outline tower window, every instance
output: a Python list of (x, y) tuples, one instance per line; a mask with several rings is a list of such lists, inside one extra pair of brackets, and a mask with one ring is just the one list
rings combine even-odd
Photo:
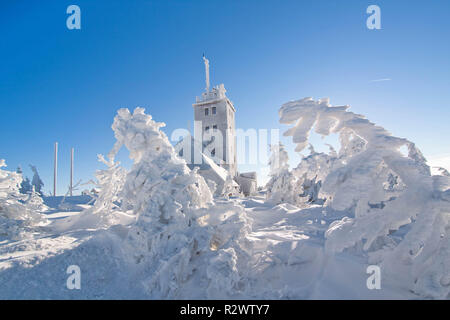
[(205, 132), (208, 132), (210, 127), (208, 126), (205, 127)]
[(216, 114), (216, 107), (212, 107), (212, 114)]
[(207, 108), (205, 108), (205, 116), (208, 116), (209, 114), (209, 109)]
[(217, 130), (217, 125), (213, 125), (213, 129), (214, 131)]

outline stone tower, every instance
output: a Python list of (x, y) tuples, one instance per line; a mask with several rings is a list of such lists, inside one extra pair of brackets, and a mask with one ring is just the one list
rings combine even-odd
[(210, 90), (209, 75), (209, 60), (203, 57), (205, 68), (205, 78), (206, 86), (205, 90), (200, 97), (196, 97), (196, 103), (193, 104), (194, 112), (194, 137), (196, 141), (202, 141), (202, 151), (213, 159), (218, 164), (224, 168), (234, 177), (237, 173), (235, 122), (235, 109), (233, 103), (227, 98), (225, 89), (223, 84), (218, 85)]

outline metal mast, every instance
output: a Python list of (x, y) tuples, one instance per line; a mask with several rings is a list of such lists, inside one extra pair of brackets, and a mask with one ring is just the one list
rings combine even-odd
[(70, 196), (73, 196), (73, 180), (74, 162), (74, 148), (72, 148), (71, 151), (71, 158), (70, 175)]
[(58, 142), (55, 142), (54, 149), (54, 180), (53, 195), (56, 196), (57, 179), (57, 175), (58, 157)]

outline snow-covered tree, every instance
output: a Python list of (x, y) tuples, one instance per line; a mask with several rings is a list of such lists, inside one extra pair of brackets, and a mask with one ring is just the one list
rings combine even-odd
[[(12, 239), (20, 239), (29, 235), (29, 232), (34, 230), (35, 227), (45, 225), (47, 222), (46, 218), (38, 212), (33, 210), (35, 206), (27, 203), (27, 196), (22, 194), (19, 190), (22, 179), (21, 174), (1, 169), (6, 166), (4, 159), (0, 159), (0, 236)], [(35, 196), (32, 202), (38, 201)]]
[(36, 192), (40, 195), (43, 195), (42, 188), (44, 185), (44, 184), (39, 175), (37, 170), (36, 166), (30, 165), (30, 167), (33, 172), (33, 176), (32, 181), (31, 183), (34, 188), (35, 192)]
[(124, 168), (121, 167), (119, 162), (115, 162), (112, 158), (106, 160), (103, 155), (98, 155), (99, 161), (105, 164), (108, 168), (103, 170), (98, 170), (95, 175), (97, 180), (96, 184), (97, 190), (101, 190), (97, 194), (91, 193), (95, 198), (95, 201), (92, 207), (82, 214), (95, 215), (98, 219), (98, 225), (109, 226), (119, 223), (119, 220), (116, 212), (121, 211), (120, 207), (122, 202), (121, 194), (124, 185), (127, 172)]
[[(332, 165), (323, 181), (320, 193), (327, 200), (326, 205), (334, 209), (348, 212), (347, 216), (331, 224), (326, 233), (326, 247), (328, 252), (342, 251), (351, 248), (362, 248), (369, 256), (369, 263), (381, 265), (385, 274), (410, 285), (410, 290), (426, 296), (448, 298), (450, 293), (450, 252), (449, 248), (450, 212), (450, 178), (445, 176), (432, 176), (423, 156), (413, 143), (405, 139), (394, 137), (384, 129), (370, 122), (362, 116), (348, 111), (348, 106), (332, 107), (327, 99), (316, 101), (310, 98), (285, 103), (280, 110), (280, 123), (294, 125), (284, 134), (293, 137), (293, 142), (297, 144), (296, 151), (301, 151), (307, 146), (310, 131), (314, 129), (317, 133), (325, 136), (335, 132), (340, 135), (341, 147), (338, 158)], [(408, 149), (406, 157), (401, 151), (402, 146)]]
[(28, 177), (25, 177), (22, 182), (20, 188), (20, 192), (23, 194), (27, 194), (31, 192), (33, 188)]
[[(90, 190), (83, 190), (82, 195), (88, 195), (93, 198), (91, 199), (92, 206), (82, 212), (78, 215), (66, 219), (63, 223), (59, 224), (58, 222), (54, 223), (59, 231), (76, 228), (108, 228), (114, 225), (121, 224), (121, 215), (123, 212), (121, 206), (123, 202), (122, 193), (127, 171), (126, 169), (120, 166), (120, 162), (115, 162), (114, 157), (106, 159), (103, 155), (98, 154), (98, 161), (106, 165), (107, 169), (97, 170), (95, 174), (96, 179), (93, 181), (89, 181), (89, 184), (93, 184), (96, 186)], [(64, 207), (64, 197), (59, 207)]]
[(288, 165), (289, 158), (288, 154), (283, 144), (279, 143), (271, 146), (271, 155), (268, 162), (270, 169), (270, 175), (272, 176), (276, 176), (283, 172), (289, 170), (289, 163)]
[[(23, 194), (27, 194), (32, 191), (32, 187), (29, 179), (27, 178), (29, 177), (25, 177), (22, 181), (20, 187), (20, 192)], [(23, 176), (23, 172), (21, 167), (19, 165), (16, 170), (16, 174), (17, 173)]]
[[(128, 234), (128, 243), (133, 247), (132, 251), (135, 262), (151, 268), (148, 289), (158, 294), (165, 295), (169, 294), (172, 285), (183, 281), (188, 271), (180, 269), (189, 268), (187, 263), (198, 244), (199, 240), (187, 235), (195, 224), (196, 210), (205, 207), (213, 198), (203, 178), (194, 171), (190, 171), (185, 162), (177, 156), (167, 137), (160, 129), (165, 124), (155, 122), (150, 115), (146, 115), (143, 108), (136, 108), (132, 115), (127, 109), (120, 109), (112, 126), (117, 141), (109, 156), (111, 160), (123, 145), (130, 151), (130, 158), (135, 162), (127, 175), (122, 194), (123, 201), (122, 206), (134, 213), (137, 217), (137, 221)], [(178, 270), (167, 270), (168, 264), (162, 262), (171, 260), (170, 268), (177, 266)], [(164, 279), (159, 279), (164, 274), (170, 278)]]
[(225, 181), (221, 192), (221, 196), (228, 198), (232, 196), (238, 197), (242, 195), (241, 194), (239, 188), (239, 187), (230, 174), (228, 174)]
[[(150, 115), (145, 114), (143, 108), (136, 108), (132, 114), (126, 109), (119, 109), (112, 126), (117, 142), (109, 154), (109, 159), (113, 159), (118, 151), (123, 145), (127, 148), (134, 165), (127, 174), (120, 197), (123, 210), (131, 211), (136, 217), (136, 223), (132, 225), (126, 238), (124, 252), (130, 255), (131, 259), (147, 276), (143, 284), (154, 297), (175, 297), (196, 270), (210, 268), (210, 286), (212, 291), (222, 293), (226, 291), (223, 287), (236, 286), (237, 272), (231, 267), (222, 267), (218, 272), (211, 269), (213, 265), (218, 265), (224, 261), (209, 263), (210, 255), (225, 249), (243, 237), (246, 230), (245, 214), (242, 208), (230, 203), (212, 206), (213, 202), (212, 194), (203, 178), (197, 172), (197, 168), (191, 171), (187, 166), (185, 161), (178, 156), (166, 136), (160, 129), (165, 124), (154, 121)], [(214, 280), (219, 279), (220, 271), (235, 275), (217, 284)], [(241, 256), (244, 252), (236, 244), (232, 247), (236, 255)], [(235, 212), (230, 217), (219, 219), (227, 212)]]
[(204, 179), (194, 171), (189, 170), (185, 162), (177, 156), (166, 135), (159, 129), (166, 124), (153, 121), (150, 115), (146, 115), (143, 108), (136, 108), (132, 115), (127, 109), (120, 109), (112, 126), (117, 141), (109, 156), (111, 160), (123, 144), (130, 151), (130, 157), (134, 162), (132, 169), (127, 175), (123, 192), (124, 206), (133, 208), (136, 215), (147, 213), (146, 208), (159, 202), (150, 196), (153, 193), (162, 194), (166, 190), (168, 198), (164, 198), (164, 204), (160, 203), (159, 208), (161, 218), (168, 219), (176, 212), (177, 202), (185, 212), (190, 208), (201, 208), (212, 201), (211, 193)]
[(289, 171), (289, 166), (288, 162), (289, 160), (288, 154), (283, 144), (279, 143), (271, 146), (271, 155), (269, 159), (270, 172), (269, 175), (271, 177), (266, 186), (267, 192), (267, 199), (276, 204), (283, 203), (290, 203), (295, 204), (297, 196), (295, 192), (295, 178)]
[(49, 209), (48, 208), (44, 203), (43, 199), (42, 198), (34, 189), (32, 186), (32, 190), (28, 193), (28, 197), (25, 201), (25, 204), (30, 211), (40, 213), (45, 211)]
[(336, 153), (333, 147), (329, 145), (330, 150), (329, 154), (316, 152), (313, 146), (310, 144), (310, 154), (302, 158), (301, 162), (298, 165), (291, 173), (296, 177), (294, 191), (299, 196), (295, 198), (297, 206), (303, 206), (309, 204), (323, 204), (325, 199), (320, 197), (320, 190), (323, 182), (330, 170), (337, 157)]

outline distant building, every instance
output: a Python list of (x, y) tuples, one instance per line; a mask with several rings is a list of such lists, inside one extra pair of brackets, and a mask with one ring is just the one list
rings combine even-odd
[(256, 172), (248, 172), (246, 173), (242, 173), (235, 177), (235, 181), (237, 182), (240, 187), (241, 192), (246, 196), (249, 196), (254, 194), (258, 191), (257, 184), (257, 176)]
[(196, 103), (193, 104), (194, 112), (194, 137), (196, 141), (206, 141), (210, 140), (214, 146), (206, 154), (211, 157), (234, 177), (237, 173), (236, 146), (235, 123), (235, 108), (232, 102), (227, 98), (225, 88), (223, 84), (218, 85), (210, 90), (209, 77), (209, 60), (203, 57), (205, 65), (205, 74), (206, 90), (202, 93), (201, 97), (196, 97)]
[(200, 97), (196, 97), (196, 101), (193, 105), (194, 111), (194, 138), (185, 138), (176, 145), (176, 149), (181, 157), (186, 160), (190, 168), (199, 167), (199, 172), (205, 179), (214, 181), (219, 190), (223, 186), (225, 178), (223, 173), (225, 172), (233, 178), (237, 185), (244, 194), (248, 195), (256, 192), (256, 173), (239, 174), (237, 170), (236, 138), (235, 117), (236, 110), (233, 104), (226, 95), (226, 91), (223, 83), (210, 89), (209, 72), (209, 60), (203, 57), (205, 68), (205, 80), (206, 86), (205, 90)]

